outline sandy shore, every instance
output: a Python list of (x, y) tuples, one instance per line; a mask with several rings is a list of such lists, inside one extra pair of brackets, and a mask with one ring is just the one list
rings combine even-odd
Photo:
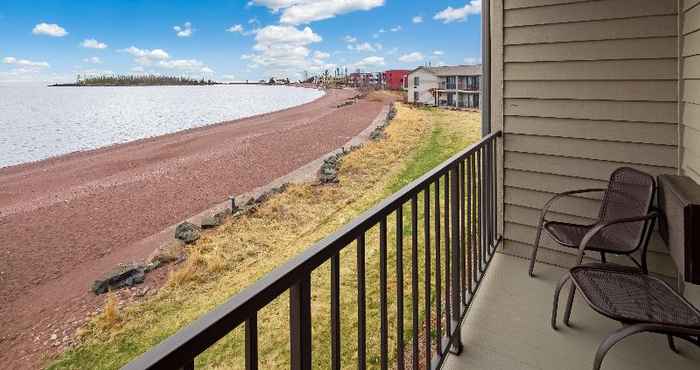
[(141, 241), (175, 223), (225, 200), (229, 194), (239, 194), (265, 184), (296, 169), (343, 144), (366, 128), (387, 102), (366, 100), (343, 108), (335, 108), (339, 103), (354, 95), (353, 91), (331, 90), (326, 96), (308, 104), (282, 111), (91, 151), (76, 153), (30, 164), (0, 169), (0, 226), (3, 236), (0, 276), (0, 344), (7, 349), (0, 354), (3, 364), (16, 368), (35, 368), (43, 356), (59, 349), (49, 337), (56, 333), (59, 340), (70, 333), (83, 317), (101, 304), (101, 298), (88, 294), (88, 287), (94, 279), (118, 263), (144, 259), (155, 247)]

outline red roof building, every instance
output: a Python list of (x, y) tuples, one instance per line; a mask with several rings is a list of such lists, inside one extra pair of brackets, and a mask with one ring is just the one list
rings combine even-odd
[(407, 88), (407, 82), (408, 74), (412, 71), (406, 70), (389, 70), (384, 72), (384, 80), (386, 88), (390, 90), (402, 90)]

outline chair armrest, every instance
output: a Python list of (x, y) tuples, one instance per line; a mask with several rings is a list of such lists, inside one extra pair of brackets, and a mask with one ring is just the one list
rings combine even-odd
[(582, 262), (585, 250), (592, 239), (594, 237), (601, 231), (613, 225), (636, 222), (645, 221), (649, 221), (654, 219), (659, 216), (657, 211), (653, 211), (644, 216), (625, 218), (616, 219), (607, 221), (596, 225), (587, 232), (583, 238), (579, 246), (578, 260), (577, 265), (581, 264)]
[(587, 189), (583, 189), (567, 191), (560, 193), (555, 195), (547, 201), (543, 207), (541, 212), (540, 223), (541, 225), (545, 221), (545, 217), (552, 205), (558, 200), (564, 197), (573, 195), (578, 194), (596, 192), (603, 192), (608, 189), (602, 188), (589, 188)]

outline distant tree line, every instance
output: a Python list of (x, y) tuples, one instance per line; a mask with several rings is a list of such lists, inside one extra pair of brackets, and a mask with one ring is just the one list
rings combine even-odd
[(218, 83), (211, 80), (189, 78), (191, 77), (152, 75), (103, 75), (101, 76), (91, 76), (82, 78), (78, 76), (76, 86), (147, 86), (156, 85), (160, 86), (165, 85), (212, 85)]

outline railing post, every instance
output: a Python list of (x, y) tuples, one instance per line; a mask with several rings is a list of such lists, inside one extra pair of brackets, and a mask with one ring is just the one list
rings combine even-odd
[(331, 368), (334, 370), (341, 370), (341, 325), (340, 302), (340, 254), (335, 254), (331, 259), (331, 359)]
[(245, 366), (246, 370), (258, 370), (258, 344), (257, 321), (257, 314), (254, 314), (246, 320), (245, 325)]
[(310, 277), (308, 274), (290, 288), (290, 329), (291, 351), (291, 369), (296, 370), (310, 370), (312, 366), (312, 347), (311, 304), (311, 288)]
[(460, 215), (459, 204), (459, 171), (456, 165), (450, 169), (450, 203), (451, 213), (450, 211), (451, 221), (450, 229), (451, 235), (451, 263), (452, 267), (451, 274), (451, 298), (452, 318), (454, 330), (453, 343), (451, 351), (455, 354), (460, 354), (463, 347), (461, 341), (460, 325), (462, 308), (460, 292), (460, 268), (462, 264), (460, 260), (461, 251), (460, 230), (459, 219)]

